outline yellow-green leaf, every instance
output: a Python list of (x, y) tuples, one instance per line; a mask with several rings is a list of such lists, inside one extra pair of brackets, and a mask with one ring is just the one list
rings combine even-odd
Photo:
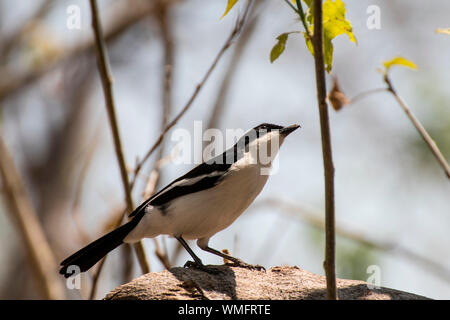
[(391, 60), (383, 62), (384, 68), (385, 66), (385, 71), (388, 72), (391, 67), (397, 65), (398, 65), (410, 68), (414, 70), (418, 69), (417, 65), (415, 64), (411, 61), (400, 56), (396, 57)]
[(440, 33), (450, 35), (450, 28), (438, 28), (435, 31), (436, 33)]
[(313, 44), (310, 37), (309, 37), (307, 33), (304, 33), (305, 42), (308, 49), (313, 56), (314, 54), (314, 49)]
[[(345, 18), (346, 10), (344, 2), (341, 0), (326, 0), (323, 4), (323, 25), (324, 41), (323, 45), (324, 51), (324, 60), (328, 74), (332, 68), (333, 53), (334, 49), (332, 42), (333, 39), (340, 35), (345, 34), (348, 36), (350, 41), (356, 43), (356, 39), (353, 33), (353, 29), (350, 21)], [(309, 7), (306, 14), (306, 19), (310, 24), (310, 33), (313, 34), (313, 27), (314, 23), (313, 18), (313, 8), (311, 0), (304, 0), (308, 7)], [(306, 45), (311, 53), (313, 54), (313, 47), (311, 41), (305, 36)]]
[(272, 49), (270, 55), (270, 60), (272, 64), (283, 52), (284, 52), (285, 48), (289, 33), (283, 33), (276, 38), (278, 41)]
[(228, 14), (228, 13), (238, 1), (239, 0), (228, 0), (227, 6), (225, 11), (223, 15), (222, 14), (221, 19)]
[(332, 40), (336, 37), (340, 35), (345, 34), (348, 36), (350, 41), (356, 43), (356, 39), (353, 33), (353, 30), (350, 21), (345, 18), (346, 10), (344, 2), (341, 0), (337, 0), (333, 2), (332, 0), (326, 0), (323, 4), (323, 19), (324, 41), (324, 56), (326, 67), (328, 73), (332, 70), (333, 51), (333, 47)]

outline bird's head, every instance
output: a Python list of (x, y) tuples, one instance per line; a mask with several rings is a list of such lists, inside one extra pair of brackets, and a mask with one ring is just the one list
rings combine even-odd
[(244, 154), (250, 154), (253, 159), (258, 159), (257, 162), (261, 164), (270, 166), (270, 164), (277, 154), (281, 145), (286, 137), (301, 126), (295, 124), (293, 125), (284, 127), (279, 125), (263, 123), (247, 131), (239, 140), (234, 147), (234, 150), (239, 158)]

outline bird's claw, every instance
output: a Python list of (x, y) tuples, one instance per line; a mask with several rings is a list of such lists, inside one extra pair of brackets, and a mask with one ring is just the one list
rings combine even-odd
[(186, 268), (192, 268), (190, 267), (195, 268), (199, 266), (199, 264), (198, 263), (191, 261), (187, 261), (184, 265), (183, 267)]
[(233, 261), (228, 265), (236, 267), (244, 268), (252, 270), (262, 271), (266, 271), (266, 270), (263, 266), (259, 265), (254, 265), (246, 263), (240, 260), (237, 260)]
[(188, 261), (184, 264), (184, 268), (192, 268), (196, 269), (212, 274), (219, 274), (220, 272), (220, 271), (214, 268), (208, 267), (200, 263), (192, 261)]

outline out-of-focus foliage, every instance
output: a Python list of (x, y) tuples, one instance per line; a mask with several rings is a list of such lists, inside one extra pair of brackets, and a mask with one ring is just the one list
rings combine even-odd
[(403, 57), (399, 56), (397, 56), (390, 60), (382, 62), (385, 68), (385, 71), (383, 72), (387, 73), (390, 69), (391, 67), (396, 66), (402, 66), (410, 68), (414, 70), (417, 70), (418, 68), (416, 64), (409, 60)]
[(436, 33), (438, 33), (450, 35), (450, 28), (438, 28), (434, 31), (436, 31)]
[(366, 281), (370, 275), (367, 272), (367, 268), (372, 265), (378, 265), (377, 257), (373, 250), (355, 242), (345, 241), (345, 239), (339, 239), (337, 249), (337, 255), (336, 259), (337, 267), (337, 276), (340, 278)]
[[(336, 249), (337, 275), (339, 278), (360, 280), (366, 281), (369, 276), (367, 272), (367, 268), (372, 265), (379, 265), (378, 257), (374, 250), (366, 246), (348, 239), (344, 238), (338, 236)], [(311, 241), (322, 253), (324, 246), (324, 234), (323, 230), (312, 228), (310, 234)]]

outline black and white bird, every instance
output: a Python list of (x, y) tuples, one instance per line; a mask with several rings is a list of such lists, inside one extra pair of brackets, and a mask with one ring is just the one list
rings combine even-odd
[[(187, 265), (207, 270), (200, 259), (187, 244), (185, 240), (197, 239), (197, 244), (201, 249), (231, 261), (237, 266), (252, 267), (239, 259), (223, 253), (208, 246), (209, 239), (215, 234), (231, 225), (248, 207), (262, 190), (268, 178), (268, 173), (262, 171), (269, 169), (285, 138), (300, 126), (294, 125), (285, 127), (264, 123), (250, 130), (232, 147), (220, 155), (197, 166), (187, 173), (174, 181), (145, 201), (130, 214), (131, 221), (107, 234), (83, 248), (66, 259), (61, 264), (60, 273), (67, 277), (71, 276), (74, 272), (68, 273), (68, 266), (77, 266), (81, 272), (88, 270), (108, 253), (123, 243), (133, 243), (145, 238), (150, 238), (160, 235), (168, 235), (176, 238), (193, 258), (195, 262), (188, 262)], [(262, 159), (262, 155), (268, 155), (269, 159)]]

